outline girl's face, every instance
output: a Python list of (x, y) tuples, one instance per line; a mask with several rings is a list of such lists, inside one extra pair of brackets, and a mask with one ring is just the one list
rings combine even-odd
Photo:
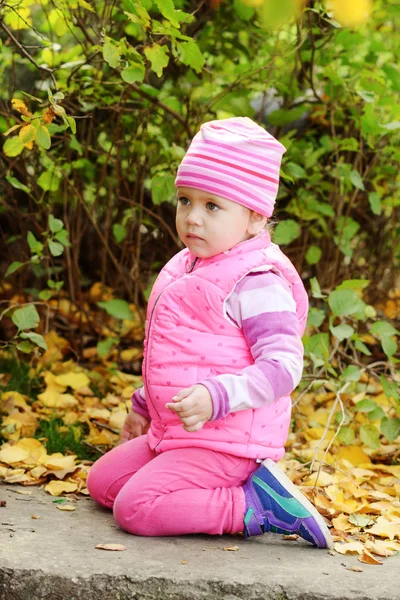
[(265, 217), (241, 205), (234, 202), (195, 188), (183, 187), (177, 187), (177, 193), (178, 203), (176, 217), (176, 226), (179, 237), (194, 256), (201, 258), (208, 258), (231, 249), (235, 245), (252, 237), (262, 230), (266, 221)]

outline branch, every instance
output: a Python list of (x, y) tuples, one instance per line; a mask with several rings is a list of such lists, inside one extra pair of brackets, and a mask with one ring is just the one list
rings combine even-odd
[(56, 90), (58, 90), (57, 82), (54, 76), (54, 71), (46, 67), (39, 65), (35, 60), (26, 50), (22, 44), (17, 40), (13, 34), (7, 27), (3, 22), (0, 22), (0, 27), (19, 49), (24, 56), (39, 70), (46, 72), (49, 75), (53, 82)]

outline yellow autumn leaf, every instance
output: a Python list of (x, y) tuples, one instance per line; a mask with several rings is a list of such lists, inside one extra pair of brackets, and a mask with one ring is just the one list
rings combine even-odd
[(141, 348), (129, 348), (131, 349), (126, 349), (120, 352), (120, 358), (124, 361), (128, 362), (132, 362), (141, 358), (143, 353), (143, 352)]
[(69, 512), (76, 510), (76, 506), (69, 504), (57, 504), (56, 506), (58, 510)]
[(16, 445), (12, 446), (6, 443), (2, 447), (0, 451), (0, 462), (8, 464), (12, 464), (17, 463), (26, 459), (29, 455), (29, 451), (22, 447)]
[(332, 524), (336, 531), (343, 531), (349, 533), (357, 533), (359, 530), (359, 528), (350, 523), (348, 516), (342, 513), (339, 516), (332, 519)]
[(334, 482), (334, 477), (329, 473), (323, 470), (319, 471), (321, 472), (316, 471), (312, 473), (302, 482), (304, 486), (314, 486), (316, 485), (320, 487), (330, 486)]
[(25, 116), (32, 116), (32, 114), (23, 100), (16, 98), (12, 98), (11, 102), (12, 104), (13, 109), (19, 112)]
[(392, 540), (396, 537), (400, 539), (400, 519), (389, 520), (383, 516), (380, 516), (372, 527), (368, 529), (368, 533), (381, 537), (387, 538)]
[(55, 382), (60, 385), (67, 387), (71, 387), (72, 389), (77, 390), (90, 384), (90, 379), (85, 373), (69, 372), (70, 373), (65, 373), (61, 375), (57, 375), (55, 378)]
[(335, 456), (339, 459), (344, 459), (350, 462), (352, 465), (357, 466), (361, 464), (371, 462), (367, 454), (358, 446), (341, 446), (337, 451)]
[(128, 414), (124, 406), (120, 408), (114, 409), (111, 414), (109, 421), (109, 426), (114, 429), (119, 430), (121, 430)]
[(70, 493), (76, 491), (79, 486), (75, 483), (60, 481), (52, 481), (46, 485), (44, 489), (53, 496), (59, 496), (63, 493)]
[(24, 411), (30, 411), (31, 407), (27, 403), (24, 396), (20, 393), (16, 391), (8, 391), (1, 394), (2, 411), (10, 412), (13, 408), (18, 408)]
[(76, 456), (74, 455), (64, 456), (59, 453), (56, 453), (46, 457), (44, 464), (49, 470), (64, 470), (68, 469), (70, 471), (76, 468), (75, 462)]
[(344, 542), (334, 543), (334, 550), (340, 554), (357, 554), (361, 555), (364, 549), (364, 545), (360, 542), (350, 542), (348, 543)]
[(98, 549), (110, 551), (122, 551), (127, 550), (125, 546), (121, 544), (115, 544), (109, 543), (111, 544), (97, 544), (94, 549)]
[(334, 14), (334, 16), (339, 23), (347, 27), (356, 27), (366, 22), (371, 14), (373, 6), (372, 4), (372, 0), (330, 0), (329, 5)]
[(13, 470), (9, 470), (4, 480), (7, 483), (22, 483), (29, 482), (29, 477), (25, 472), (23, 469), (15, 469)]

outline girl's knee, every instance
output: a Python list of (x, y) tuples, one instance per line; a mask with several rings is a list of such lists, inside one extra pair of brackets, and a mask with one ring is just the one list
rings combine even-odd
[(138, 499), (131, 489), (129, 494), (122, 490), (115, 500), (113, 508), (113, 515), (115, 520), (122, 529), (134, 535), (141, 536), (155, 536), (160, 534), (155, 531), (154, 512), (154, 508), (152, 505), (154, 498), (150, 496), (148, 499), (143, 500), (143, 489), (141, 494), (142, 498)]
[(112, 508), (112, 503), (105, 496), (104, 492), (105, 488), (103, 480), (100, 472), (96, 462), (91, 468), (88, 474), (86, 484), (90, 495), (93, 500), (98, 504), (104, 507), (108, 508)]

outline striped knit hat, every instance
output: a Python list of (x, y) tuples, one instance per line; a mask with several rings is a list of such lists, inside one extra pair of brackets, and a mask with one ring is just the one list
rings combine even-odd
[(238, 203), (269, 218), (272, 214), (278, 190), (281, 158), (286, 149), (270, 134), (247, 117), (237, 117), (221, 120), (216, 120), (204, 123), (193, 139), (189, 148), (178, 169), (175, 185), (199, 189)]

